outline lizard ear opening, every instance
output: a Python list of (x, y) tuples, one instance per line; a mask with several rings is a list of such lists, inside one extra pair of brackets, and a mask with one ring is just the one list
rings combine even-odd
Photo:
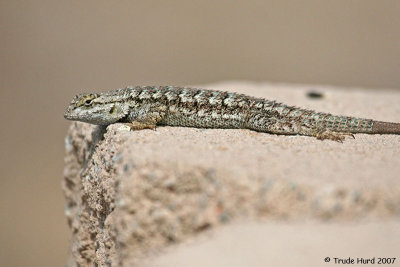
[(129, 114), (129, 106), (122, 105), (119, 103), (115, 103), (111, 106), (109, 107), (108, 112), (110, 118), (114, 121), (125, 121), (127, 118)]
[(109, 112), (109, 114), (114, 114), (117, 110), (115, 103), (110, 109)]

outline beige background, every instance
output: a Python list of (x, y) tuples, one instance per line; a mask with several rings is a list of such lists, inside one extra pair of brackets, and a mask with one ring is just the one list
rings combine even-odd
[(0, 118), (1, 169), (0, 190), (0, 258), (5, 266), (60, 266), (65, 263), (68, 244), (68, 231), (64, 214), (64, 201), (60, 187), (63, 170), (64, 137), (68, 123), (62, 117), (63, 111), (74, 94), (83, 91), (112, 89), (131, 84), (170, 84), (179, 85), (209, 83), (224, 80), (248, 80), (360, 86), (374, 88), (400, 88), (400, 1), (349, 0), (315, 1), (105, 1), (12, 1), (0, 0), (0, 85), (1, 89)]

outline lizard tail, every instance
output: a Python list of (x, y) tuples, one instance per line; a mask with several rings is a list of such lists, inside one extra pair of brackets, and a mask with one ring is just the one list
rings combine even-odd
[(323, 126), (333, 131), (355, 133), (381, 134), (400, 134), (400, 123), (385, 122), (353, 117), (341, 116), (337, 116), (329, 114), (326, 115), (322, 114), (322, 118), (315, 118), (317, 121), (317, 126), (319, 122)]
[(373, 124), (372, 128), (371, 133), (378, 134), (400, 134), (400, 123), (383, 122), (379, 121), (374, 121)]

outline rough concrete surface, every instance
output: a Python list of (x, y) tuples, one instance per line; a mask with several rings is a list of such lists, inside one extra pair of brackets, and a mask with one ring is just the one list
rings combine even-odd
[[(376, 257), (385, 256), (396, 257), (392, 246), (399, 240), (400, 190), (400, 136), (359, 134), (341, 143), (300, 136), (281, 136), (244, 130), (159, 127), (155, 130), (129, 131), (121, 124), (110, 125), (106, 128), (82, 123), (72, 123), (66, 138), (64, 189), (67, 201), (66, 212), (72, 235), (69, 265), (130, 266), (186, 266), (193, 259), (193, 266), (263, 266), (267, 265), (314, 266), (324, 265), (322, 255), (341, 257)], [(400, 93), (392, 91), (375, 91), (356, 89), (347, 92), (339, 88), (274, 84), (232, 83), (209, 86), (209, 88), (234, 91), (281, 101), (285, 103), (337, 114), (349, 115), (387, 121), (400, 121)], [(199, 243), (202, 236), (212, 238), (203, 248), (185, 253), (182, 245), (189, 240)], [(218, 241), (221, 232), (232, 248), (226, 250), (226, 243)], [(311, 90), (322, 94), (321, 98), (306, 97)]]

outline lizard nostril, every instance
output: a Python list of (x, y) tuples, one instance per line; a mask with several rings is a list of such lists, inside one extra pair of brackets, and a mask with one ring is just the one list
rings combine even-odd
[(68, 109), (64, 114), (64, 118), (68, 119), (69, 115)]

